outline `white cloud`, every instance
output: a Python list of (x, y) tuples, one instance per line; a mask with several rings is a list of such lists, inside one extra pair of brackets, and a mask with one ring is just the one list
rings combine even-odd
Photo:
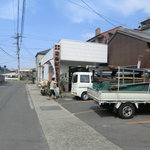
[[(95, 10), (101, 14), (109, 17), (110, 15), (113, 16), (113, 15), (118, 13), (124, 16), (134, 15), (138, 12), (136, 11), (143, 11), (141, 12), (148, 14), (146, 15), (150, 15), (150, 10), (149, 8), (150, 4), (150, 0), (106, 0), (104, 1), (96, 0), (94, 1), (84, 1), (86, 2)], [(69, 2), (69, 0), (60, 0), (58, 4), (58, 1), (56, 7), (59, 8), (65, 16), (69, 18), (72, 22), (77, 23), (88, 22), (92, 23), (96, 21), (101, 19), (104, 20), (97, 15), (92, 12), (88, 11), (88, 10), (74, 4)], [(79, 0), (74, 1), (72, 0), (70, 1), (77, 3), (75, 4), (81, 5), (84, 7), (89, 8)]]
[(107, 2), (107, 6), (108, 4), (110, 8), (111, 6), (114, 10), (115, 11), (120, 11), (122, 14), (126, 16), (134, 14), (138, 11), (140, 10), (147, 14), (148, 15), (150, 15), (150, 11), (149, 7), (150, 5), (150, 1), (148, 0), (106, 0)]
[[(62, 14), (66, 16), (68, 18), (74, 23), (81, 23), (87, 21), (85, 22), (90, 22), (90, 23), (94, 21), (99, 19), (99, 17), (95, 14), (92, 12), (88, 10), (87, 6), (83, 4), (80, 0), (70, 0), (73, 2), (70, 2), (66, 0), (59, 0), (59, 4), (58, 1), (53, 0), (55, 4), (55, 7), (62, 12)], [(91, 3), (89, 3), (91, 6), (95, 8)], [(86, 8), (83, 8), (84, 7)]]
[[(97, 20), (98, 18), (98, 16), (92, 12), (88, 11), (88, 10), (81, 7), (73, 4), (69, 4), (68, 7), (70, 14), (71, 15), (67, 17), (71, 17), (69, 18), (75, 23), (80, 23), (85, 21), (92, 22), (94, 21), (92, 20)], [(82, 3), (80, 3), (82, 4), (78, 3), (79, 5), (84, 6)]]

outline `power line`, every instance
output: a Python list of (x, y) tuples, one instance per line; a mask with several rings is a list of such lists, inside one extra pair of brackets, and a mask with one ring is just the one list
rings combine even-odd
[(17, 60), (13, 61), (1, 62), (0, 64), (5, 64), (9, 63), (16, 62), (16, 61)]
[(0, 47), (1, 52), (2, 51), (9, 56), (15, 58), (15, 57), (11, 55), (2, 48)]
[(23, 48), (28, 49), (39, 49), (37, 50), (42, 49), (47, 49), (45, 48), (38, 48), (30, 47), (32, 48), (23, 46)]
[[(109, 16), (103, 15), (106, 19), (111, 20), (113, 20), (111, 21), (121, 25), (122, 26), (128, 26), (124, 23), (122, 23), (117, 20), (107, 17)], [(92, 0), (88, 0), (91, 2), (95, 5), (93, 1)]]
[(91, 11), (97, 15), (102, 18), (107, 22), (113, 26), (116, 27), (116, 25), (112, 23), (112, 22), (107, 19), (101, 14), (95, 10), (88, 4), (83, 0), (81, 0)]
[(42, 36), (38, 35), (24, 34), (25, 35), (24, 38), (29, 38), (41, 40), (43, 40), (47, 41), (45, 40), (50, 41), (57, 41), (59, 39), (53, 38), (49, 39), (49, 37)]
[[(18, 3), (17, 12), (18, 10), (17, 15), (17, 33), (15, 39), (16, 37), (16, 44), (17, 50), (17, 54), (18, 68), (18, 77), (20, 81), (20, 48), (22, 43), (22, 39), (24, 28), (25, 13), (25, 10), (26, 0), (23, 0), (22, 7), (22, 14), (21, 23), (21, 27), (20, 24), (20, 5), (19, 0), (18, 1)], [(20, 28), (20, 33), (19, 31)]]
[(26, 0), (23, 0), (22, 10), (22, 14), (21, 27), (21, 33), (20, 44), (21, 46), (23, 34), (24, 30), (25, 16), (25, 12)]
[(19, 0), (18, 1), (18, 5), (17, 9), (18, 7), (17, 12), (17, 30), (16, 39), (16, 43), (17, 53), (16, 51), (17, 55), (18, 69), (18, 78), (20, 81), (20, 44), (19, 40), (20, 40), (19, 30), (19, 26), (20, 20), (19, 19), (20, 15), (19, 10), (20, 12), (20, 5)]
[[(34, 39), (33, 37), (23, 37), (27, 39), (31, 39), (31, 40), (40, 40), (41, 41), (49, 42), (49, 41), (57, 41), (55, 39), (51, 39), (49, 40), (49, 39), (43, 39), (43, 38), (35, 37)], [(58, 40), (58, 39), (57, 39)]]
[[(94, 10), (91, 6), (86, 3), (85, 1), (81, 0), (87, 7), (85, 7), (77, 3), (70, 0), (67, 0), (69, 2), (73, 4), (83, 8), (89, 11), (94, 13), (105, 20), (107, 22), (112, 25), (113, 27), (116, 27), (116, 25), (110, 21), (108, 20), (111, 20), (113, 21), (116, 22), (123, 26), (123, 24), (117, 21), (113, 20), (113, 19), (109, 19), (108, 17), (105, 16)], [(88, 7), (88, 8), (87, 8)]]
[(1, 42), (0, 40), (0, 45), (1, 45), (9, 47), (14, 47), (12, 48), (16, 47), (16, 46), (5, 44), (1, 43)]
[(19, 26), (20, 20), (19, 22), (20, 12), (19, 14), (20, 10), (20, 5), (19, 0), (18, 1), (17, 14), (17, 33), (19, 33)]
[(73, 4), (83, 8), (88, 10), (89, 12), (90, 10), (88, 8), (81, 5), (73, 1), (69, 0), (67, 0), (68, 2), (73, 3)]
[(11, 37), (11, 35), (0, 35), (0, 37)]
[(25, 48), (26, 51), (24, 52), (27, 52), (30, 57), (34, 57), (34, 54), (29, 51), (29, 50)]
[(13, 1), (12, 7), (13, 11), (13, 18), (14, 22), (13, 20), (14, 26), (14, 34), (16, 29), (15, 16), (15, 9), (14, 11), (15, 4), (14, 0)]

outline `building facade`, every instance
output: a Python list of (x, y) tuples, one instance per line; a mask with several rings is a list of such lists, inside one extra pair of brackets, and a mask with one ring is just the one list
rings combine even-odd
[(148, 18), (140, 23), (142, 25), (139, 26), (139, 30), (145, 32), (149, 32), (150, 34), (150, 17), (148, 17)]
[(66, 84), (62, 86), (64, 86), (66, 91), (70, 90), (72, 74), (77, 71), (88, 71), (90, 67), (95, 67), (101, 63), (107, 63), (107, 45), (105, 44), (92, 43), (88, 42), (83, 42), (68, 40), (60, 40), (59, 42), (54, 44), (53, 48), (43, 57), (39, 63), (41, 64), (41, 69), (39, 74), (38, 72), (38, 78), (41, 80), (46, 80), (51, 81), (51, 78), (54, 77), (56, 78), (58, 85), (59, 86), (63, 84)]
[(36, 69), (37, 74), (36, 75), (36, 81), (39, 82), (41, 81), (41, 77), (40, 79), (42, 67), (41, 66), (41, 60), (46, 54), (49, 50), (45, 50), (45, 51), (38, 52), (35, 57)]
[(95, 31), (95, 36), (88, 40), (86, 41), (89, 42), (99, 43), (103, 43), (107, 44), (108, 42), (115, 33), (116, 31), (124, 27), (120, 26), (118, 26), (118, 27), (111, 29), (107, 31), (101, 33), (101, 29), (99, 28), (98, 27)]
[(122, 29), (118, 30), (109, 42), (108, 45), (108, 63), (109, 65), (120, 66), (128, 66), (132, 65), (136, 66), (139, 62), (140, 63), (140, 67), (145, 68), (150, 68), (150, 33), (146, 33), (141, 31), (135, 30), (125, 29)]

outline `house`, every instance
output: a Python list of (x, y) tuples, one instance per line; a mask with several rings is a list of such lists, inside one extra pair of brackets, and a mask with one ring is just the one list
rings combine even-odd
[(18, 73), (15, 71), (11, 71), (11, 72), (3, 74), (3, 76), (4, 76), (6, 80), (18, 80)]
[(36, 69), (37, 73), (36, 77), (37, 77), (36, 81), (39, 82), (41, 81), (40, 78), (37, 78), (41, 76), (40, 72), (41, 74), (41, 64), (40, 63), (41, 59), (45, 56), (43, 55), (47, 55), (46, 54), (50, 49), (47, 50), (41, 51), (37, 53), (35, 57), (36, 59)]
[(101, 29), (99, 28), (98, 27), (95, 31), (95, 36), (88, 40), (87, 41), (87, 42), (102, 43), (106, 43), (104, 44), (108, 43), (109, 39), (114, 35), (117, 30), (123, 28), (122, 26), (118, 26), (118, 27), (111, 29), (107, 31), (101, 33)]
[(139, 30), (145, 32), (149, 32), (150, 34), (150, 17), (148, 17), (148, 18), (140, 23), (141, 24), (138, 29)]
[(94, 43), (88, 42), (84, 42), (68, 40), (60, 40), (59, 42), (54, 44), (53, 48), (49, 50), (45, 56), (43, 57), (39, 63), (41, 68), (38, 71), (38, 76), (39, 80), (47, 80), (51, 81), (52, 77), (56, 77), (56, 78), (58, 85), (66, 86), (63, 88), (67, 91), (71, 89), (71, 81), (72, 75), (74, 72), (81, 71), (88, 71), (90, 67), (95, 67), (101, 63), (107, 63), (107, 45), (105, 44)]
[(24, 68), (20, 69), (20, 74), (21, 80), (28, 80), (32, 78), (34, 76), (37, 76), (35, 75), (34, 75), (35, 69), (36, 68)]
[(138, 67), (146, 68), (150, 68), (150, 33), (142, 32), (144, 31), (125, 29), (121, 29), (117, 31), (111, 39), (108, 44), (108, 63), (109, 65), (120, 66), (138, 65)]

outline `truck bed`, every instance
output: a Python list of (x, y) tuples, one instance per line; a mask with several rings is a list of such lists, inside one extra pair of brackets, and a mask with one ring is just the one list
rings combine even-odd
[(97, 102), (100, 104), (101, 103), (116, 103), (120, 102), (123, 103), (127, 102), (138, 103), (150, 103), (150, 92), (146, 91), (141, 91), (143, 92), (139, 91), (98, 91), (92, 88), (88, 88), (88, 95), (92, 98)]

